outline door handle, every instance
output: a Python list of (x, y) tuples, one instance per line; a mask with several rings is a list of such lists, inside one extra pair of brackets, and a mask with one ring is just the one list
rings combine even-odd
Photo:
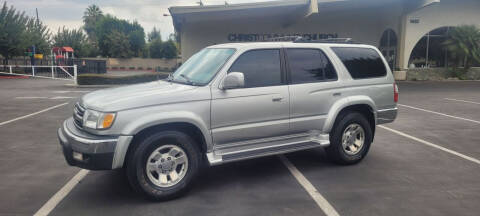
[(339, 92), (335, 93), (333, 93), (333, 96), (341, 96), (341, 93)]
[(275, 102), (279, 102), (284, 98), (280, 97), (275, 97), (277, 98), (272, 98), (272, 101)]

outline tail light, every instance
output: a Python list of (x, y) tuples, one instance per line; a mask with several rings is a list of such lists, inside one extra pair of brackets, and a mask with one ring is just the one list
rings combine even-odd
[(396, 83), (393, 83), (394, 95), (394, 102), (396, 102), (397, 104), (399, 96), (398, 90), (398, 88), (396, 84)]

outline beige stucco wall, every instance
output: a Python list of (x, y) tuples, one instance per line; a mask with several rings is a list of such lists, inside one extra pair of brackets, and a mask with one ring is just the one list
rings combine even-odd
[[(176, 68), (177, 64), (180, 60), (174, 59), (165, 59), (143, 58), (92, 58), (90, 59), (99, 60), (105, 60), (106, 62), (106, 67), (110, 68), (114, 67), (118, 68), (123, 67), (121, 68), (129, 69), (130, 67), (134, 67), (137, 69), (140, 67), (144, 69), (151, 68), (155, 69), (156, 67), (172, 69)], [(85, 58), (88, 59), (90, 58)]]
[[(340, 37), (348, 37), (360, 42), (374, 45), (378, 47), (380, 39), (384, 31), (389, 28), (395, 31), (398, 41), (396, 66), (402, 69), (407, 69), (410, 55), (417, 42), (428, 32), (437, 28), (447, 26), (456, 26), (466, 24), (473, 24), (480, 27), (480, 0), (442, 0), (438, 3), (434, 3), (407, 13), (401, 1), (381, 7), (367, 6), (350, 10), (344, 10), (326, 11), (319, 8), (319, 13), (304, 19), (300, 19), (296, 22), (287, 26), (282, 25), (284, 18), (274, 17), (259, 19), (246, 19), (228, 20), (220, 19), (206, 23), (185, 23), (180, 31), (181, 41), (182, 60), (184, 61), (194, 53), (207, 46), (220, 43), (227, 43), (229, 34), (234, 33), (251, 34), (276, 33), (280, 34), (309, 33), (336, 34)], [(411, 18), (418, 18), (420, 23), (410, 23)]]
[[(480, 0), (441, 0), (441, 2), (433, 4), (410, 13), (405, 16), (405, 41), (404, 52), (403, 52), (399, 62), (401, 68), (407, 68), (410, 55), (417, 42), (427, 33), (435, 29), (446, 26), (471, 25), (476, 25), (480, 28)], [(418, 18), (420, 22), (416, 24), (409, 22), (413, 18)]]
[(381, 37), (384, 31), (389, 28), (393, 29), (397, 33), (397, 38), (400, 30), (400, 18), (402, 14), (402, 7), (395, 5), (387, 7), (374, 7), (352, 10), (333, 11), (323, 12), (320, 8), (320, 12), (304, 19), (300, 19), (296, 22), (287, 26), (282, 25), (283, 21), (282, 18), (274, 17), (258, 19), (225, 20), (219, 19), (218, 21), (205, 23), (185, 23), (181, 32), (181, 48), (183, 61), (193, 54), (203, 48), (210, 45), (229, 42), (228, 37), (229, 34), (262, 34), (267, 33), (290, 34), (299, 33), (336, 34), (340, 37), (352, 38), (357, 41), (378, 46)]

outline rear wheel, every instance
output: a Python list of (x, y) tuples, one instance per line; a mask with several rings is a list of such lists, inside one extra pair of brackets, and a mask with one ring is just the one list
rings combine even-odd
[(335, 123), (330, 134), (330, 145), (326, 149), (327, 154), (330, 159), (336, 163), (346, 165), (358, 163), (367, 155), (372, 141), (372, 130), (368, 121), (362, 113), (355, 112), (351, 112), (340, 116)]
[(198, 172), (201, 160), (200, 152), (197, 145), (193, 139), (185, 133), (177, 131), (164, 131), (149, 136), (142, 140), (134, 151), (127, 165), (127, 175), (130, 183), (135, 190), (141, 192), (149, 198), (155, 200), (166, 200), (178, 197), (187, 191)]

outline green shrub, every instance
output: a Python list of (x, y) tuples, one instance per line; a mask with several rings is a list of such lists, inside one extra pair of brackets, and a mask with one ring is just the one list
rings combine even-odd
[(144, 74), (128, 76), (114, 76), (102, 74), (84, 74), (78, 75), (77, 80), (78, 85), (103, 85), (126, 84), (131, 84), (147, 82), (153, 81), (161, 79), (164, 79), (168, 77), (168, 73), (153, 73), (149, 74)]
[(126, 67), (123, 66), (119, 67), (119, 69), (124, 70), (125, 68)]
[(144, 67), (140, 66), (136, 68), (139, 70), (143, 70), (143, 68)]
[(114, 66), (110, 67), (113, 69), (111, 70), (115, 70), (119, 68), (115, 66)]
[(132, 66), (129, 67), (130, 70), (134, 70), (136, 68)]

